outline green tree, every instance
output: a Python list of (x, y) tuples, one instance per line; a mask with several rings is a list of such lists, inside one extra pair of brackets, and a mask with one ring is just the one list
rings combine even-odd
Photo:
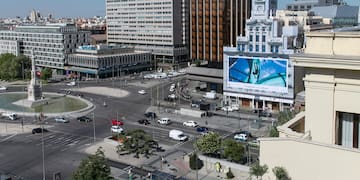
[(192, 170), (198, 170), (202, 168), (203, 166), (203, 161), (199, 159), (196, 153), (194, 153), (190, 155), (189, 161), (189, 165)]
[(273, 127), (275, 126), (271, 127), (270, 131), (270, 135), (268, 136), (273, 137), (279, 137), (279, 133), (277, 129), (277, 127)]
[(90, 180), (88, 179), (97, 180), (110, 180), (114, 178), (112, 177), (111, 176), (111, 171), (110, 167), (107, 163), (105, 157), (104, 152), (100, 146), (96, 151), (95, 155), (91, 155), (86, 159), (83, 160), (78, 168), (73, 174), (72, 179), (75, 180)]
[(274, 174), (276, 178), (276, 180), (289, 180), (291, 179), (288, 174), (287, 170), (283, 167), (279, 167), (277, 166), (273, 168), (272, 171)]
[(277, 125), (282, 125), (289, 121), (290, 120), (295, 116), (295, 112), (294, 111), (287, 110), (279, 112), (277, 123)]
[(250, 175), (252, 176), (256, 176), (256, 179), (259, 180), (259, 176), (261, 180), (262, 178), (262, 177), (268, 170), (268, 166), (266, 165), (261, 165), (258, 163), (253, 164), (250, 168)]
[(46, 67), (47, 68), (42, 69), (41, 74), (41, 78), (42, 80), (46, 80), (52, 77), (52, 70), (50, 68)]
[(26, 75), (29, 70), (30, 66), (30, 59), (23, 55), (17, 56), (7, 53), (5, 54), (0, 55), (0, 68), (2, 69), (6, 69), (6, 71), (0, 71), (0, 79), (8, 80), (12, 80), (19, 79)]
[(229, 170), (226, 174), (228, 180), (229, 179), (233, 179), (235, 177), (232, 172), (230, 167)]
[(146, 157), (151, 154), (150, 150), (158, 147), (158, 143), (151, 138), (145, 131), (140, 129), (135, 129), (137, 130), (133, 130), (126, 133), (126, 136), (130, 138), (126, 138), (122, 145), (117, 146), (117, 152), (119, 155), (123, 155), (125, 151), (126, 154), (130, 154), (134, 153), (136, 158), (139, 158), (139, 155), (142, 154)]
[(222, 143), (223, 151), (223, 156), (228, 159), (232, 160), (236, 162), (239, 162), (243, 156), (244, 154), (244, 149), (243, 145), (239, 143), (232, 139), (227, 139)]
[(221, 138), (219, 134), (217, 133), (212, 133), (209, 133), (203, 136), (196, 141), (194, 145), (198, 150), (204, 154), (214, 154), (218, 153), (221, 147)]

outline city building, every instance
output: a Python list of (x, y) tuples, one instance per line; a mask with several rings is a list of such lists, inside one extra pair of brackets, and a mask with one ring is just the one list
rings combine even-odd
[(106, 45), (88, 45), (86, 46), (80, 46), (76, 51), (76, 52), (68, 55), (67, 75), (71, 74), (75, 74), (76, 77), (83, 78), (101, 78), (119, 76), (123, 74), (127, 74), (135, 72), (140, 72), (149, 69), (151, 66), (151, 54), (150, 52), (134, 50), (134, 48), (132, 47), (110, 46)]
[[(210, 63), (216, 63), (221, 64), (223, 57), (223, 46), (236, 46), (236, 37), (242, 34), (245, 34), (245, 20), (250, 17), (251, 0), (245, 0), (241, 1), (235, 0), (219, 0), (215, 1), (197, 0), (190, 0), (190, 50), (191, 48), (190, 55), (191, 59), (196, 60), (204, 60)], [(276, 5), (276, 1), (273, 1)]]
[(108, 43), (120, 44), (135, 47), (135, 49), (140, 50), (150, 51), (153, 55), (156, 64), (164, 68), (177, 68), (177, 65), (182, 64), (188, 60), (188, 50), (183, 40), (184, 32), (184, 23), (186, 22), (182, 8), (186, 6), (182, 3), (186, 1), (174, 0), (139, 0), (129, 1), (107, 0), (106, 1), (107, 33)]
[[(13, 30), (0, 31), (0, 40), (4, 42), (6, 41), (10, 42), (13, 41), (17, 41), (18, 49), (20, 50), (20, 54), (23, 54), (29, 57), (31, 56), (31, 50), (34, 50), (35, 55), (36, 59), (36, 67), (48, 67), (53, 69), (57, 69), (59, 74), (64, 73), (64, 64), (66, 64), (67, 54), (74, 52), (77, 47), (80, 46), (89, 44), (90, 38), (89, 39), (90, 33), (85, 31), (80, 31), (76, 28), (74, 24), (47, 24), (45, 25), (24, 25), (18, 26)], [(0, 46), (0, 52), (3, 52), (6, 47)]]
[[(281, 166), (287, 169), (292, 180), (315, 179), (341, 179), (354, 180), (358, 179), (358, 168), (360, 165), (360, 140), (359, 136), (360, 102), (358, 100), (360, 92), (360, 66), (359, 62), (360, 54), (360, 32), (312, 32), (307, 34), (306, 48), (304, 53), (292, 55), (290, 58), (294, 63), (296, 67), (304, 67), (307, 71), (304, 79), (305, 87), (305, 96), (306, 110), (297, 114), (294, 118), (283, 125), (277, 127), (280, 134), (279, 138), (261, 138), (260, 143), (260, 164), (267, 164), (270, 170), (276, 166)], [(264, 178), (275, 179), (270, 171)]]
[(335, 27), (350, 26), (354, 26), (358, 25), (359, 8), (358, 6), (340, 5), (334, 5), (332, 6), (313, 7), (310, 11), (314, 12), (315, 15), (318, 16), (329, 19), (329, 20)]
[[(228, 47), (224, 48), (223, 86), (224, 104), (236, 104), (244, 108), (255, 109), (260, 109), (274, 111), (281, 111), (287, 108), (292, 108), (294, 104), (294, 99), (297, 93), (304, 89), (301, 80), (302, 70), (294, 68), (293, 64), (289, 59), (288, 55), (293, 53), (302, 48), (304, 39), (299, 32), (299, 26), (296, 24), (285, 24), (275, 17), (272, 17), (271, 4), (269, 0), (262, 0), (258, 1), (253, 1), (252, 7), (251, 16), (246, 22), (246, 30), (244, 35), (237, 38), (237, 48)], [(251, 72), (253, 68), (255, 72)]]
[(319, 6), (330, 6), (340, 4), (342, 4), (341, 0), (295, 0), (295, 2), (286, 5), (287, 10), (298, 11), (307, 11), (314, 7)]
[(18, 41), (10, 40), (0, 40), (0, 54), (9, 53), (14, 54), (16, 56), (20, 55), (20, 46)]
[(30, 12), (29, 20), (34, 23), (35, 23), (39, 21), (41, 17), (40, 13), (34, 9)]

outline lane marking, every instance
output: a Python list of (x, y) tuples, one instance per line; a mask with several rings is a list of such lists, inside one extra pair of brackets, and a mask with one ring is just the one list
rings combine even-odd
[(17, 135), (17, 133), (16, 133), (12, 135), (9, 135), (11, 136), (4, 138), (6, 139), (1, 140), (0, 143), (5, 141)]

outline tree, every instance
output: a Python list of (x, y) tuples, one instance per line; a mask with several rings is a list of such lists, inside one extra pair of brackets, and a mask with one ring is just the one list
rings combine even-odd
[(46, 67), (47, 68), (42, 69), (41, 74), (41, 78), (42, 80), (46, 80), (52, 77), (52, 70), (50, 68)]
[(158, 143), (155, 141), (141, 129), (136, 129), (138, 130), (133, 130), (126, 133), (126, 136), (129, 136), (129, 138), (126, 138), (122, 145), (117, 146), (117, 152), (119, 155), (123, 155), (125, 151), (126, 154), (130, 154), (134, 153), (136, 158), (139, 158), (139, 154), (144, 154), (146, 158), (147, 156), (151, 154), (150, 150), (154, 148), (158, 148)]
[(250, 168), (250, 175), (252, 176), (256, 176), (256, 179), (259, 179), (259, 176), (261, 180), (262, 178), (262, 176), (267, 172), (268, 168), (268, 166), (266, 165), (261, 165), (258, 163), (253, 164)]
[(273, 137), (279, 137), (279, 133), (276, 127), (272, 126), (274, 127), (271, 127), (270, 131), (270, 135), (268, 136)]
[(12, 54), (6, 53), (1, 55), (0, 56), (0, 69), (6, 69), (6, 71), (0, 71), (0, 79), (8, 80), (12, 80), (19, 79), (26, 75), (29, 70), (30, 66), (30, 59), (23, 55), (17, 56), (16, 56)]
[(217, 133), (208, 133), (197, 140), (194, 145), (199, 151), (205, 154), (214, 154), (218, 153), (221, 147), (221, 139), (219, 134)]
[(202, 168), (203, 166), (203, 161), (199, 159), (196, 153), (194, 153), (190, 155), (189, 161), (189, 165), (192, 170), (198, 170)]
[(288, 174), (287, 170), (283, 167), (279, 167), (277, 166), (272, 169), (272, 170), (276, 178), (276, 180), (289, 180), (291, 179)]
[(225, 158), (232, 160), (236, 162), (239, 162), (243, 156), (244, 154), (244, 147), (239, 143), (232, 139), (226, 139), (222, 144), (223, 150), (223, 154)]
[(111, 172), (110, 167), (107, 163), (105, 157), (104, 152), (100, 146), (96, 151), (95, 155), (91, 155), (86, 159), (81, 162), (79, 167), (78, 168), (73, 174), (72, 179), (75, 180), (86, 180), (90, 179), (95, 180), (110, 180), (114, 178), (112, 177), (111, 176)]
[(233, 179), (235, 177), (232, 172), (230, 167), (229, 170), (226, 174), (228, 180), (229, 179)]

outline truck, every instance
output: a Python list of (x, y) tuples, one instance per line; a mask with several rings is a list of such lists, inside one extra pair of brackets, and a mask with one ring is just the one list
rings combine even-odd
[(184, 134), (182, 131), (178, 130), (170, 130), (169, 133), (169, 137), (172, 139), (179, 141), (183, 141), (187, 140), (188, 137), (185, 135)]

